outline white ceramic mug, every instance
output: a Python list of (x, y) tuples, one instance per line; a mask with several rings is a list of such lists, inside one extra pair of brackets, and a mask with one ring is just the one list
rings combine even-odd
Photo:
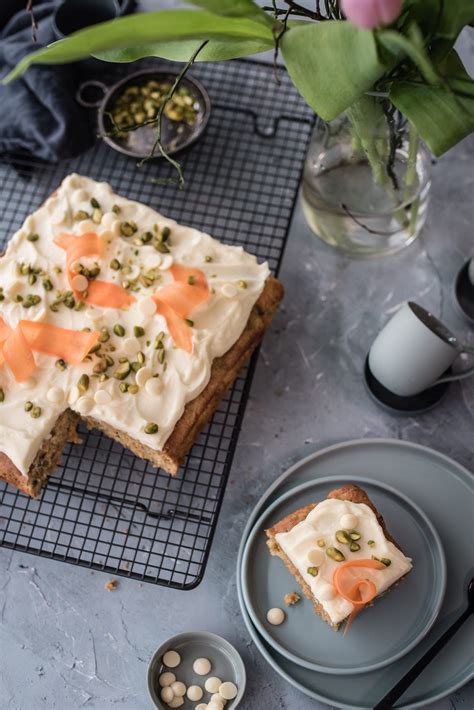
[(461, 352), (474, 354), (474, 350), (461, 346), (457, 339), (436, 317), (414, 302), (408, 302), (401, 307), (384, 327), (375, 340), (369, 352), (369, 366), (372, 374), (382, 385), (393, 393), (400, 396), (413, 396), (436, 384), (466, 378), (474, 373), (474, 367), (445, 377), (440, 377), (454, 362)]

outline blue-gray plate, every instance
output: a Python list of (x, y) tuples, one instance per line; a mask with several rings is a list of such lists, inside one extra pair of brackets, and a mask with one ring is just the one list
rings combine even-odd
[[(246, 542), (241, 569), (243, 598), (253, 623), (260, 634), (276, 651), (295, 663), (311, 670), (336, 674), (357, 674), (375, 670), (396, 661), (410, 651), (430, 630), (440, 610), (446, 588), (446, 564), (443, 550), (438, 534), (424, 513), (407, 498), (391, 487), (360, 476), (350, 476), (350, 479), (337, 477), (318, 478), (289, 490), (271, 504), (257, 520)], [(413, 559), (414, 566), (411, 572), (396, 589), (379, 599), (354, 622), (349, 634), (336, 633), (328, 624), (315, 615), (311, 602), (305, 599), (287, 611), (287, 620), (279, 626), (273, 626), (265, 619), (268, 609), (282, 606), (285, 593), (299, 588), (294, 578), (279, 558), (270, 556), (266, 543), (265, 530), (292, 512), (311, 503), (325, 499), (330, 491), (349, 482), (354, 482), (364, 489), (383, 516), (389, 530), (406, 554)]]
[[(243, 618), (251, 637), (261, 654), (278, 674), (309, 697), (339, 707), (365, 710), (373, 707), (449, 626), (465, 607), (467, 583), (473, 573), (472, 538), (465, 532), (471, 529), (473, 504), (473, 477), (467, 470), (448, 457), (424, 446), (392, 439), (362, 439), (335, 445), (317, 452), (297, 463), (274, 482), (259, 501), (249, 518), (240, 546), (237, 565), (237, 588)], [(425, 512), (440, 536), (447, 559), (447, 587), (441, 610), (433, 627), (418, 645), (395, 663), (367, 673), (336, 676), (307, 669), (286, 658), (275, 650), (257, 631), (244, 604), (240, 580), (244, 547), (255, 522), (265, 509), (284, 493), (305, 482), (330, 475), (348, 480), (355, 475), (361, 475), (374, 481), (394, 486)], [(472, 616), (396, 704), (396, 708), (426, 707), (465, 684), (474, 676), (472, 660), (472, 644), (474, 621)]]

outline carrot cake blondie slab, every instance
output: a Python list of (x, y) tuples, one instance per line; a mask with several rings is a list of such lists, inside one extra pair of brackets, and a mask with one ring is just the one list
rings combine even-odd
[(383, 517), (373, 504), (365, 491), (355, 484), (348, 484), (329, 493), (326, 500), (308, 505), (293, 512), (266, 531), (268, 548), (271, 554), (280, 557), (299, 584), (304, 594), (313, 604), (315, 612), (337, 631), (343, 620), (351, 620), (363, 607), (371, 605), (373, 600), (398, 584), (412, 568), (412, 562), (403, 552), (387, 530)]
[(198, 434), (261, 339), (284, 293), (281, 284), (270, 275), (267, 264), (260, 264), (240, 247), (227, 246), (192, 228), (181, 226), (146, 206), (115, 195), (109, 185), (71, 174), (37, 212), (27, 218), (0, 260), (0, 477), (35, 496), (57, 463), (66, 441), (72, 438), (79, 417), (108, 434), (139, 455), (174, 474)]

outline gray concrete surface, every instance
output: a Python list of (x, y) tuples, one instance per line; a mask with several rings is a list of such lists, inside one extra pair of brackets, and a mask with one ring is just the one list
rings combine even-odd
[[(242, 710), (306, 710), (325, 707), (297, 692), (270, 669), (251, 642), (239, 613), (235, 584), (235, 551), (247, 518), (256, 500), (279, 474), (304, 455), (335, 442), (358, 437), (394, 437), (432, 446), (473, 470), (474, 379), (453, 385), (442, 404), (430, 413), (414, 418), (398, 418), (384, 413), (366, 396), (360, 375), (365, 353), (378, 328), (404, 299), (411, 297), (435, 311), (462, 338), (472, 338), (469, 328), (455, 310), (452, 300), (453, 279), (465, 259), (474, 253), (473, 223), (474, 141), (472, 136), (443, 158), (434, 169), (431, 210), (422, 237), (403, 254), (374, 262), (352, 261), (330, 250), (312, 235), (297, 208), (281, 273), (287, 299), (263, 345), (207, 571), (202, 584), (193, 592), (179, 592), (121, 579), (115, 592), (103, 591), (107, 575), (0, 548), (0, 710), (103, 710), (114, 707), (130, 710), (150, 709), (146, 686), (147, 662), (158, 645), (169, 636), (184, 630), (203, 628), (225, 636), (241, 652), (248, 671), (248, 690)], [(430, 706), (434, 710), (468, 710), (474, 706), (474, 683)]]

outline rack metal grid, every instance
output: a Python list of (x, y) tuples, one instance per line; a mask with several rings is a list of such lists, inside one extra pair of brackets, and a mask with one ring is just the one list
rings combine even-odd
[[(100, 142), (80, 157), (54, 166), (23, 157), (0, 164), (0, 249), (29, 213), (38, 207), (65, 175), (73, 171), (110, 182), (116, 192), (146, 203), (184, 223), (189, 223), (227, 243), (239, 244), (278, 271), (297, 194), (302, 165), (312, 125), (312, 114), (298, 95), (284, 71), (280, 70), (280, 85), (274, 81), (272, 66), (259, 62), (238, 60), (226, 63), (196, 65), (191, 72), (206, 85), (212, 100), (212, 114), (206, 133), (194, 147), (181, 157), (186, 181), (185, 190), (153, 184), (152, 177), (170, 177), (170, 168), (160, 160), (136, 169), (133, 159), (120, 155)], [(0, 544), (11, 549), (20, 550), (140, 580), (182, 589), (192, 589), (202, 580), (241, 424), (255, 363), (255, 355), (249, 366), (245, 368), (198, 439), (178, 475), (174, 479), (96, 431), (81, 430), (85, 443), (66, 447), (61, 465), (37, 501), (0, 482)], [(111, 83), (123, 76), (124, 68), (107, 65)], [(148, 60), (140, 66), (161, 66)]]

